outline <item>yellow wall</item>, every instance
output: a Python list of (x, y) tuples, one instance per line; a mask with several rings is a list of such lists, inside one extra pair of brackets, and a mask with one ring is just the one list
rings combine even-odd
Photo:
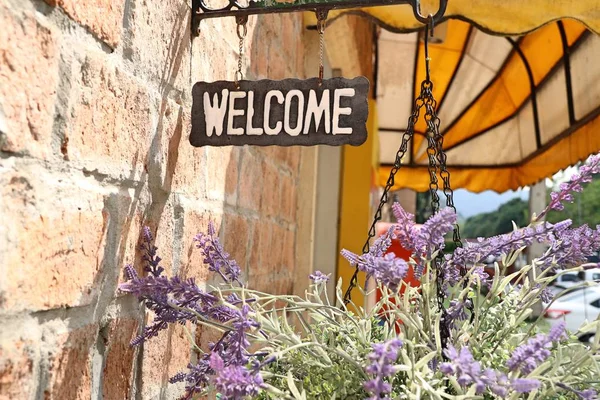
[[(368, 136), (367, 141), (359, 147), (347, 146), (343, 147), (340, 205), (340, 217), (338, 250), (347, 249), (356, 253), (361, 254), (373, 216), (373, 211), (371, 205), (371, 193), (374, 183), (374, 174), (378, 160), (377, 120), (375, 100), (369, 99), (369, 117), (367, 122)], [(337, 279), (342, 278), (344, 291), (347, 287), (354, 270), (344, 258), (339, 256), (338, 260)], [(355, 304), (364, 306), (364, 296), (356, 288), (352, 294), (352, 299)], [(364, 285), (365, 277), (364, 273), (359, 273), (359, 285)]]

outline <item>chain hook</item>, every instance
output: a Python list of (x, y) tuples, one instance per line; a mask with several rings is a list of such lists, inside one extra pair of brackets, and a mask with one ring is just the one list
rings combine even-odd
[(239, 48), (238, 67), (235, 73), (234, 82), (237, 89), (240, 89), (240, 85), (239, 82), (244, 78), (242, 70), (244, 40), (247, 34), (247, 28), (248, 16), (237, 16), (236, 19), (237, 28), (236, 26), (237, 35), (239, 39)]
[(414, 0), (413, 13), (416, 19), (423, 24), (429, 24), (430, 17), (432, 17), (434, 21), (438, 21), (442, 18), (446, 11), (447, 5), (448, 0), (440, 0), (439, 4), (439, 8), (437, 12), (433, 16), (430, 14), (427, 16), (423, 16), (421, 13), (420, 0)]
[(326, 21), (328, 14), (329, 9), (318, 9), (315, 11), (317, 19), (317, 28), (319, 35), (319, 68), (318, 85), (321, 86), (322, 84), (324, 73), (324, 34), (326, 25)]
[(429, 56), (429, 47), (428, 49), (429, 41), (429, 37), (433, 37), (434, 23), (434, 18), (432, 14), (429, 14), (426, 25), (425, 24), (424, 43), (425, 64), (426, 66), (426, 81), (430, 83), (430, 62), (431, 58)]

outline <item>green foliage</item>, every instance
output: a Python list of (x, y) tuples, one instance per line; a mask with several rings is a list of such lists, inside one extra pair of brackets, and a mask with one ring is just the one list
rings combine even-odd
[(514, 221), (518, 226), (525, 226), (528, 222), (528, 203), (520, 198), (515, 198), (502, 205), (495, 211), (487, 213), (478, 214), (467, 219), (461, 231), (463, 237), (468, 238), (488, 237), (510, 232), (513, 228), (512, 222)]
[[(571, 219), (576, 226), (587, 224), (592, 227), (600, 224), (600, 177), (595, 176), (593, 181), (586, 186), (584, 192), (574, 194), (574, 202), (565, 204), (565, 209), (561, 211), (550, 211), (547, 215), (546, 219), (550, 222), (555, 223), (567, 218)], [(549, 202), (549, 193), (548, 200)]]

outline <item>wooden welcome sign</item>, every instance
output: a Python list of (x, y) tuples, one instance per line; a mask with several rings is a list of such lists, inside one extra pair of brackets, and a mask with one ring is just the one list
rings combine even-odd
[(193, 86), (192, 127), (189, 142), (194, 146), (258, 145), (262, 146), (269, 145), (289, 146), (294, 145), (339, 145), (348, 144), (357, 146), (365, 142), (367, 137), (366, 124), (368, 113), (368, 101), (369, 82), (364, 76), (353, 79), (335, 78), (324, 80), (320, 86), (317, 78), (305, 80), (289, 79), (278, 81), (267, 80), (253, 81), (240, 81), (238, 88), (234, 82), (220, 81), (212, 83), (198, 82)]

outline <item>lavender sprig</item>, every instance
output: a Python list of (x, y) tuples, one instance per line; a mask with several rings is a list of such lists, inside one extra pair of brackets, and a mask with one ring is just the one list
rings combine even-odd
[(364, 383), (365, 390), (372, 396), (368, 399), (376, 400), (380, 399), (384, 396), (391, 392), (392, 386), (384, 380), (394, 375), (398, 371), (393, 365), (399, 357), (399, 350), (403, 344), (400, 339), (395, 338), (383, 343), (377, 343), (372, 345), (373, 350), (368, 356), (370, 363), (365, 369), (365, 372), (373, 378)]
[(558, 192), (551, 192), (551, 200), (547, 206), (536, 218), (536, 220), (540, 220), (551, 210), (555, 210), (560, 211), (564, 209), (563, 202), (573, 202), (574, 199), (572, 193), (583, 191), (583, 184), (591, 182), (594, 174), (600, 173), (600, 155), (594, 155), (589, 158), (586, 163), (579, 169), (578, 173), (574, 174), (569, 181), (560, 185)]
[(235, 282), (241, 285), (239, 278), (241, 273), (241, 269), (235, 261), (230, 258), (229, 254), (225, 252), (216, 234), (214, 224), (210, 220), (208, 227), (208, 234), (200, 233), (194, 239), (197, 243), (196, 247), (200, 249), (204, 258), (204, 262), (209, 265), (209, 270), (218, 273), (225, 282), (231, 283)]
[(326, 275), (322, 273), (323, 272), (317, 270), (313, 273), (309, 275), (310, 280), (316, 285), (328, 282), (330, 278), (329, 275)]
[(527, 343), (520, 346), (515, 349), (506, 364), (510, 371), (515, 371), (519, 370), (523, 375), (527, 375), (533, 371), (539, 364), (547, 359), (551, 354), (548, 349), (555, 342), (559, 341), (565, 334), (565, 323), (563, 322), (553, 326), (548, 334), (538, 334), (536, 337), (529, 339)]
[(256, 396), (264, 385), (264, 382), (260, 374), (255, 371), (250, 370), (240, 365), (228, 365), (219, 354), (213, 352), (210, 356), (210, 366), (215, 372), (214, 384), (221, 395), (221, 399), (226, 400), (241, 400), (251, 396)]
[(450, 361), (441, 364), (440, 371), (447, 375), (456, 375), (458, 384), (465, 388), (475, 385), (475, 390), (476, 394), (481, 394), (485, 392), (487, 387), (493, 393), (503, 398), (506, 397), (511, 388), (519, 393), (527, 393), (541, 387), (541, 382), (535, 379), (526, 379), (520, 378), (509, 380), (505, 374), (490, 368), (483, 370), (480, 363), (474, 359), (473, 355), (467, 347), (462, 347), (459, 352), (451, 345), (445, 350), (445, 354)]
[(156, 277), (160, 276), (165, 269), (159, 264), (162, 260), (157, 254), (157, 247), (153, 243), (154, 238), (150, 229), (148, 226), (143, 226), (143, 242), (141, 248), (144, 252), (142, 259), (145, 263), (144, 270), (149, 273)]

